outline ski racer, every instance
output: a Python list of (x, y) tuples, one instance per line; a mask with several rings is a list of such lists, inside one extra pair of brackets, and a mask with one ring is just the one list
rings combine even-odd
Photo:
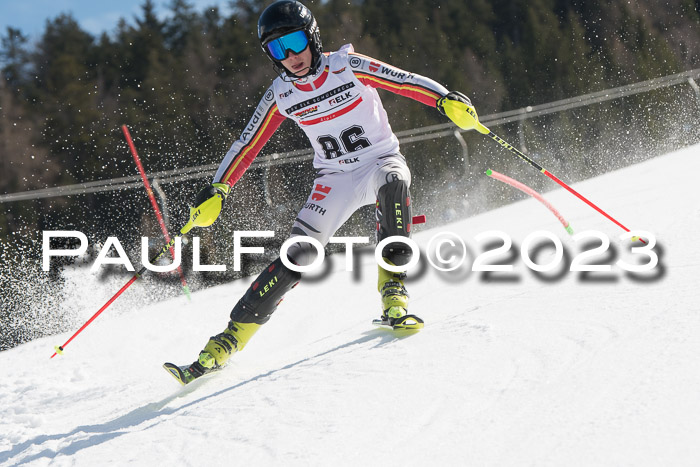
[[(249, 123), (224, 157), (211, 184), (196, 195), (195, 206), (208, 209), (207, 219), (195, 225), (207, 226), (216, 219), (231, 188), (241, 177), (268, 140), (285, 119), (291, 119), (305, 132), (315, 152), (313, 164), (317, 175), (307, 202), (291, 227), (291, 236), (310, 236), (325, 246), (331, 237), (357, 209), (364, 205), (376, 203), (377, 241), (392, 236), (409, 237), (411, 232), (410, 172), (376, 90), (382, 89), (416, 100), (444, 113), (455, 107), (442, 105), (449, 101), (459, 101), (473, 111), (469, 99), (461, 93), (451, 92), (433, 80), (408, 72), (355, 52), (350, 44), (331, 54), (323, 52), (319, 28), (310, 10), (298, 1), (280, 0), (267, 7), (258, 20), (258, 34), (261, 45), (279, 75), (263, 95)], [(299, 282), (302, 274), (289, 268), (278, 258), (262, 271), (233, 308), (226, 330), (208, 340), (197, 360), (188, 366), (164, 365), (183, 385), (224, 365), (233, 353), (242, 350), (260, 327), (268, 321), (285, 294)], [(404, 285), (405, 273), (393, 273), (379, 267), (378, 288), (381, 298), (382, 322), (397, 328), (421, 327), (423, 321), (408, 313), (408, 295)], [(400, 266), (409, 263), (412, 251), (402, 241), (386, 245), (381, 254), (387, 264)], [(308, 243), (297, 242), (288, 251), (288, 260), (300, 266), (309, 265), (315, 254), (309, 253)]]

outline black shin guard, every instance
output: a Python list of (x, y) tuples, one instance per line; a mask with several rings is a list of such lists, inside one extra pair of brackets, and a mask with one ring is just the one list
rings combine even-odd
[(235, 306), (230, 315), (232, 321), (236, 323), (253, 323), (261, 325), (267, 322), (286, 293), (298, 283), (301, 277), (301, 273), (291, 270), (284, 265), (279, 257), (262, 272)]
[[(397, 180), (382, 186), (379, 190), (376, 208), (377, 224), (377, 242), (391, 236), (397, 236), (410, 237), (412, 217), (411, 210), (411, 203), (408, 183), (403, 180)], [(384, 247), (381, 255), (399, 267), (406, 264), (411, 260), (412, 250), (402, 242), (393, 242)]]

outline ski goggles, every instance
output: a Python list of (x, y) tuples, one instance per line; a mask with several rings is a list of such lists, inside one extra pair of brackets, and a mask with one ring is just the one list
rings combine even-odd
[(300, 53), (307, 47), (309, 42), (305, 32), (302, 29), (288, 34), (268, 42), (265, 47), (273, 59), (281, 61), (288, 58), (288, 51), (290, 50), (296, 54)]

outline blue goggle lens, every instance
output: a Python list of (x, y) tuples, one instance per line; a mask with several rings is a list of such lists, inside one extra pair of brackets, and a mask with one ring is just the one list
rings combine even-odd
[(266, 44), (267, 49), (274, 60), (285, 60), (288, 56), (288, 49), (297, 54), (301, 52), (308, 46), (308, 39), (304, 31), (300, 30), (288, 34), (279, 38), (273, 40)]

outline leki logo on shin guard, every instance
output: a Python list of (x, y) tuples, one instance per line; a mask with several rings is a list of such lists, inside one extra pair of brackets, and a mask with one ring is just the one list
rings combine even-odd
[(395, 203), (395, 208), (396, 222), (396, 228), (399, 229), (403, 229), (402, 211), (401, 207), (401, 203)]
[(278, 281), (278, 280), (277, 276), (274, 276), (259, 292), (259, 296), (262, 297), (274, 287)]

